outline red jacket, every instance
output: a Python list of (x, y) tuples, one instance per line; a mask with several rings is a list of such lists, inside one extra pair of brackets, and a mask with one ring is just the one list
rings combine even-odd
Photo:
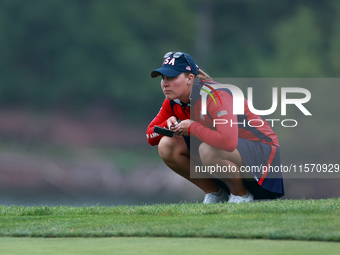
[[(219, 149), (229, 151), (234, 151), (238, 143), (238, 138), (242, 138), (265, 143), (271, 145), (279, 146), (277, 136), (272, 130), (269, 124), (263, 120), (260, 116), (254, 114), (249, 110), (247, 100), (244, 98), (244, 107), (245, 113), (242, 115), (233, 115), (233, 100), (232, 93), (227, 89), (217, 89), (216, 92), (221, 100), (222, 104), (217, 99), (216, 104), (210, 96), (207, 101), (207, 115), (201, 115), (201, 98), (199, 92), (204, 83), (200, 83), (193, 86), (190, 103), (194, 106), (186, 105), (178, 100), (164, 100), (162, 107), (157, 115), (148, 126), (146, 134), (148, 142), (153, 146), (158, 144), (162, 136), (153, 132), (153, 126), (167, 127), (167, 119), (174, 116), (181, 120), (190, 119), (195, 121), (190, 126), (190, 135), (195, 136), (202, 141)], [(216, 124), (214, 128), (214, 119), (222, 119), (229, 122), (225, 124)], [(210, 84), (215, 84), (215, 82), (209, 81), (204, 82)], [(216, 98), (218, 97), (214, 92), (212, 95)], [(247, 121), (252, 120), (251, 123)]]

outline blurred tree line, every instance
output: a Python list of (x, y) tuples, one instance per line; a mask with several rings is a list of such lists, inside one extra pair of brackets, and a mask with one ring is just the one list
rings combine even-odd
[(154, 0), (136, 1), (81, 0), (0, 0), (0, 102), (3, 107), (18, 105), (39, 109), (63, 108), (69, 112), (100, 103), (113, 109), (119, 109), (120, 113), (127, 116), (150, 120), (157, 112), (164, 97), (159, 86), (159, 79), (151, 79), (150, 72), (161, 65), (163, 54), (169, 51), (185, 51), (192, 55), (198, 65), (213, 77), (338, 77), (340, 69), (340, 2), (336, 0), (279, 0), (235, 1)]

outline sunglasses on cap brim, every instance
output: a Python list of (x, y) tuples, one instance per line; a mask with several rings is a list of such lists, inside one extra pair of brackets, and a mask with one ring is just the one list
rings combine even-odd
[(177, 58), (175, 59), (182, 57), (180, 56), (184, 56), (185, 59), (188, 65), (190, 66), (192, 72), (193, 70), (193, 69), (190, 63), (187, 58), (183, 52), (169, 52), (165, 54), (164, 57), (164, 58), (168, 58), (169, 57), (173, 54), (173, 58)]

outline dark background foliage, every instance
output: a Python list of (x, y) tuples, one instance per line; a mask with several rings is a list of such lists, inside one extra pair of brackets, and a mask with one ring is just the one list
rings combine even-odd
[[(171, 51), (183, 51), (189, 53), (201, 68), (217, 78), (339, 78), (340, 66), (340, 3), (336, 0), (276, 0), (242, 0), (216, 1), (172, 0), (119, 1), (101, 0), (0, 0), (0, 134), (2, 153), (21, 153), (26, 155), (35, 150), (35, 155), (42, 155), (46, 144), (80, 148), (88, 147), (125, 148), (128, 160), (119, 161), (122, 157), (115, 158), (111, 152), (106, 152), (123, 166), (140, 160), (140, 153), (130, 154), (135, 149), (140, 149), (157, 157), (157, 149), (148, 147), (145, 140), (145, 127), (157, 113), (164, 98), (159, 79), (151, 79), (150, 72), (161, 65), (164, 53)], [(299, 117), (299, 126), (294, 129), (275, 128), (281, 144), (283, 160), (287, 163), (336, 163), (339, 140), (337, 135), (339, 103), (337, 97), (340, 92), (339, 86), (314, 83), (304, 86), (312, 92), (312, 99), (307, 106), (314, 116), (308, 118), (291, 109), (287, 118)], [(271, 97), (255, 97), (254, 103), (267, 108), (271, 102)], [(11, 174), (10, 181), (18, 178), (3, 165), (1, 171)], [(2, 174), (2, 184), (9, 175)], [(262, 95), (270, 95), (270, 91), (261, 91)], [(8, 188), (14, 188), (13, 182), (9, 182)], [(59, 166), (67, 172), (69, 168)], [(16, 169), (25, 168), (19, 164)], [(63, 187), (57, 187), (67, 193)], [(325, 196), (333, 193), (321, 193)]]

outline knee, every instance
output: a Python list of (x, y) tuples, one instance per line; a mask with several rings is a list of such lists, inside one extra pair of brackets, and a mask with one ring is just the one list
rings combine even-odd
[(216, 163), (217, 155), (217, 149), (214, 147), (205, 143), (202, 143), (199, 147), (199, 154), (203, 164), (205, 165), (209, 165), (214, 164)]
[(177, 161), (179, 157), (183, 156), (181, 155), (187, 156), (189, 155), (189, 151), (185, 142), (183, 138), (181, 137), (172, 137), (172, 138), (164, 136), (165, 137), (162, 137), (158, 146), (158, 149), (160, 157), (165, 161)]
[(160, 157), (164, 160), (171, 161), (173, 157), (173, 153), (175, 146), (174, 141), (172, 138), (164, 136), (165, 137), (162, 137), (160, 141), (158, 146), (158, 150)]

